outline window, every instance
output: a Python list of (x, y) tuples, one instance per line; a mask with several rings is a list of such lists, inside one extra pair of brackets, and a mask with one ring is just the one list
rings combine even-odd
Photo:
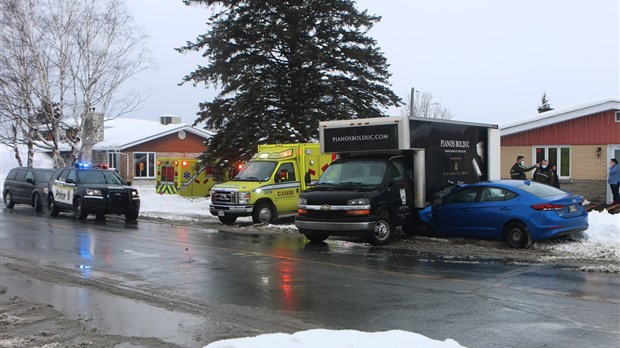
[(544, 159), (548, 160), (550, 166), (554, 164), (557, 166), (557, 173), (560, 178), (568, 178), (571, 176), (570, 169), (571, 151), (570, 147), (566, 146), (534, 146), (534, 152), (533, 157), (536, 161), (536, 163), (540, 163)]
[(34, 183), (34, 175), (32, 171), (28, 171), (26, 174), (25, 179), (25, 181), (29, 181), (27, 180), (30, 179), (32, 183), (33, 181)]
[(403, 180), (404, 178), (404, 173), (405, 171), (403, 166), (402, 163), (398, 162), (393, 162), (390, 167), (391, 181), (392, 182), (399, 182)]
[(449, 196), (445, 199), (446, 204), (447, 203), (465, 203), (472, 202), (475, 200), (477, 192), (477, 188), (467, 188), (460, 190)]
[(494, 201), (500, 201), (509, 200), (518, 196), (514, 192), (506, 190), (501, 188), (493, 187), (483, 187), (480, 199), (481, 202)]
[(110, 168), (120, 169), (120, 152), (108, 152), (107, 157), (107, 163), (109, 168)]
[(616, 112), (615, 115), (615, 120), (616, 122), (620, 122), (620, 112)]
[(134, 173), (136, 178), (155, 178), (155, 170), (156, 156), (154, 152), (136, 152), (133, 154), (134, 160)]
[(295, 171), (292, 163), (287, 162), (280, 165), (279, 169), (276, 175), (280, 175), (280, 181), (295, 181), (296, 179)]

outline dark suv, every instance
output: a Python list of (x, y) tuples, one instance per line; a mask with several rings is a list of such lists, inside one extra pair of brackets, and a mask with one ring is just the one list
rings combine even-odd
[(137, 190), (133, 188), (119, 176), (116, 171), (105, 167), (93, 167), (85, 165), (75, 165), (77, 166), (59, 169), (54, 173), (49, 183), (48, 204), (49, 214), (56, 217), (60, 211), (72, 211), (76, 219), (85, 220), (89, 214), (96, 214), (99, 219), (108, 214), (120, 214), (125, 216), (126, 220), (131, 221), (136, 220), (139, 214), (140, 200)]
[(42, 211), (43, 207), (42, 203), (47, 196), (48, 190), (48, 183), (55, 169), (18, 167), (10, 170), (5, 179), (3, 190), (3, 197), (5, 205), (11, 209), (17, 204), (28, 204), (34, 207), (37, 212)]

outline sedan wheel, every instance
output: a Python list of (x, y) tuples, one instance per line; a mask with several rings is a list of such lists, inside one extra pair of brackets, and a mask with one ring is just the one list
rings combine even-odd
[(50, 216), (54, 217), (58, 216), (59, 212), (59, 210), (55, 203), (55, 202), (54, 198), (50, 195), (48, 199), (48, 212)]
[(36, 212), (40, 212), (43, 210), (43, 206), (40, 195), (37, 193), (35, 193), (33, 199), (33, 204), (35, 211)]
[(504, 239), (509, 246), (513, 248), (527, 248), (531, 243), (529, 233), (527, 227), (523, 223), (519, 222), (509, 222), (504, 229)]

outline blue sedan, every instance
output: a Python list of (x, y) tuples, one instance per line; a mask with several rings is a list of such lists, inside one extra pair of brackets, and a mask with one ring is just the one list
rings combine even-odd
[(583, 196), (577, 196), (554, 187), (530, 181), (514, 180), (499, 180), (482, 182), (458, 187), (421, 211), (422, 229), (431, 229), (437, 235), (498, 239), (504, 239), (509, 246), (515, 248), (528, 247), (532, 242), (571, 234), (588, 229), (588, 214), (583, 205)]

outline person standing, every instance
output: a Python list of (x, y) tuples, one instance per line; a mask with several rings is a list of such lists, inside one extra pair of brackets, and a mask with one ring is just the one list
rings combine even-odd
[(551, 171), (550, 171), (553, 176), (553, 182), (552, 186), (556, 187), (556, 188), (560, 189), (559, 177), (557, 173), (557, 168), (556, 164), (552, 164), (551, 167)]
[(526, 180), (527, 178), (525, 173), (532, 170), (537, 167), (538, 167), (538, 164), (533, 165), (530, 167), (526, 167), (525, 164), (524, 157), (522, 156), (518, 156), (517, 159), (516, 163), (512, 166), (510, 171), (511, 179), (516, 180)]
[(617, 159), (613, 158), (610, 161), (609, 169), (608, 182), (610, 186), (612, 192), (613, 200), (612, 204), (609, 208), (613, 209), (620, 206), (620, 195), (619, 191), (620, 187), (620, 167), (618, 163)]
[(548, 162), (545, 158), (541, 162), (540, 167), (538, 167), (535, 171), (533, 175), (533, 180), (537, 182), (552, 186), (553, 184), (553, 175), (551, 172), (551, 167), (548, 166)]

